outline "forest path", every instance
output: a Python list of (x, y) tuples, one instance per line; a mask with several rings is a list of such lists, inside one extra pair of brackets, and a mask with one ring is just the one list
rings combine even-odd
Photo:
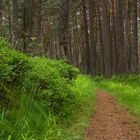
[(86, 129), (85, 136), (85, 140), (140, 140), (140, 124), (136, 118), (125, 110), (124, 108), (118, 105), (118, 104), (112, 96), (105, 92), (100, 90), (97, 90), (96, 102), (95, 107), (95, 113), (92, 117), (90, 126)]

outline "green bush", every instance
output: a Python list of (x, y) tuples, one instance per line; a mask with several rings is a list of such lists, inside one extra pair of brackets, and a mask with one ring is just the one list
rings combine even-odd
[(21, 76), (27, 71), (28, 67), (27, 62), (28, 64), (28, 60), (26, 56), (11, 49), (11, 45), (4, 40), (5, 39), (0, 39), (0, 82), (19, 82)]
[[(26, 92), (30, 93), (30, 91), (32, 91), (31, 93), (35, 91), (36, 94), (34, 98), (44, 105), (46, 109), (48, 108), (52, 110), (53, 110), (54, 113), (58, 113), (61, 111), (63, 111), (63, 107), (68, 105), (71, 104), (75, 97), (71, 89), (72, 81), (72, 80), (76, 78), (76, 75), (78, 75), (78, 70), (72, 66), (70, 67), (66, 66), (69, 65), (64, 63), (64, 62), (52, 60), (48, 60), (45, 58), (31, 58), (29, 62), (32, 64), (32, 69), (29, 70), (27, 74), (28, 75), (24, 80), (24, 88), (28, 90)], [(66, 71), (62, 76), (62, 71), (64, 69), (69, 73), (73, 74), (75, 76), (69, 77), (68, 73), (66, 77)], [(63, 65), (63, 69), (62, 69), (61, 65)], [(56, 66), (57, 63), (57, 68)]]
[[(91, 104), (92, 104), (93, 95), (91, 91), (94, 87), (91, 79), (84, 76), (79, 76), (79, 70), (73, 66), (66, 63), (64, 61), (52, 60), (46, 58), (34, 57), (30, 57), (23, 54), (12, 49), (12, 46), (4, 39), (0, 38), (0, 111), (0, 139), (5, 140), (65, 140), (72, 139), (78, 140), (78, 138), (74, 136), (75, 134), (76, 121), (79, 113), (81, 113), (87, 116), (92, 108)], [(66, 127), (68, 128), (66, 132)], [(82, 133), (80, 134), (80, 136), (81, 137)]]
[(0, 94), (0, 100), (2, 103), (3, 104), (7, 105), (7, 104), (11, 105), (15, 96), (15, 94), (12, 90), (20, 86), (22, 86), (23, 77), (25, 76), (27, 71), (29, 68), (28, 62), (28, 58), (24, 55), (14, 50), (12, 50), (12, 46), (4, 39), (0, 39)]
[[(7, 92), (11, 86), (15, 85), (14, 89), (18, 87), (22, 89), (22, 91), (23, 91), (29, 95), (30, 95), (34, 94), (34, 98), (38, 101), (43, 104), (44, 104), (45, 109), (50, 108), (55, 112), (53, 113), (57, 113), (62, 110), (63, 110), (63, 106), (66, 104), (70, 104), (74, 97), (70, 87), (71, 85), (72, 80), (78, 75), (79, 71), (78, 69), (61, 61), (51, 60), (44, 58), (38, 58), (28, 57), (23, 54), (11, 49), (11, 46), (6, 41), (2, 39), (0, 46), (0, 76), (1, 88), (4, 92)], [(5, 97), (3, 98), (7, 98), (9, 103), (9, 100), (5, 93)], [(10, 95), (13, 96), (15, 95)]]

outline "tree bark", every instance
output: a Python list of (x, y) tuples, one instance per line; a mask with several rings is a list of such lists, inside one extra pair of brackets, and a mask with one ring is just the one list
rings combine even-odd
[(68, 54), (68, 29), (69, 13), (69, 0), (60, 0), (60, 10), (59, 25), (59, 45), (61, 49), (61, 57), (67, 58)]
[(11, 20), (11, 7), (10, 0), (6, 0), (6, 3), (7, 15), (9, 27), (9, 39), (11, 43), (12, 40), (12, 33)]
[(2, 35), (2, 0), (0, 0), (0, 35)]
[(104, 70), (105, 74), (104, 72), (105, 77), (110, 77), (111, 75), (111, 46), (110, 39), (111, 41), (110, 36), (110, 21), (108, 13), (109, 12), (107, 8), (107, 1), (105, 0), (101, 0), (101, 4), (100, 2), (102, 8), (101, 12), (102, 16), (102, 29), (103, 39), (104, 55), (104, 66), (105, 70), (104, 68), (105, 72)]
[(124, 1), (122, 0), (116, 0), (116, 10), (117, 8), (116, 17), (116, 32), (117, 42), (117, 46), (118, 52), (117, 50), (118, 58), (118, 69), (117, 71), (122, 74), (126, 72), (126, 64), (125, 51), (124, 36)]
[(42, 7), (41, 6), (42, 0), (37, 0), (37, 7), (36, 12), (37, 18), (36, 25), (37, 23), (36, 30), (37, 41), (40, 43), (41, 39), (41, 28), (42, 14), (41, 16)]
[(138, 29), (137, 14), (137, 0), (133, 0), (132, 3), (132, 41), (131, 56), (131, 71), (133, 72), (137, 72), (138, 64)]
[(85, 54), (84, 52), (85, 56), (85, 60), (86, 64), (85, 62), (86, 67), (84, 68), (86, 68), (85, 71), (88, 75), (90, 72), (90, 53), (89, 40), (88, 27), (87, 14), (87, 10), (85, 0), (82, 0), (82, 5), (83, 15), (84, 29), (84, 48)]
[(96, 13), (95, 6), (95, 1), (93, 0), (89, 0), (89, 18), (90, 32), (90, 44), (91, 58), (91, 63), (90, 61), (91, 65), (91, 68), (90, 66), (91, 70), (91, 74), (93, 75), (96, 75), (96, 46), (94, 36), (95, 38), (95, 29), (94, 31), (95, 17)]
[(18, 10), (19, 6), (18, 8), (19, 4), (18, 6), (18, 0), (13, 0), (13, 32), (14, 38), (13, 36), (14, 40), (14, 44), (16, 40), (17, 41), (19, 35), (18, 34), (18, 20), (19, 8)]

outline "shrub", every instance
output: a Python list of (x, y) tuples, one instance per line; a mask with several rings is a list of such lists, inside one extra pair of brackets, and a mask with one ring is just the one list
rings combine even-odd
[[(70, 88), (72, 80), (75, 79), (79, 72), (79, 70), (70, 65), (69, 65), (62, 61), (50, 60), (45, 58), (33, 57), (27, 57), (27, 56), (12, 49), (10, 44), (8, 43), (3, 39), (1, 39), (0, 48), (0, 58), (1, 56), (0, 63), (0, 74), (1, 90), (3, 90), (5, 94), (3, 98), (7, 99), (7, 102), (9, 102), (9, 94), (7, 97), (6, 93), (9, 89), (10, 91), (11, 84), (13, 89), (18, 87), (22, 89), (21, 93), (19, 93), (20, 95), (23, 91), (27, 94), (31, 96), (34, 96), (34, 100), (35, 99), (42, 104), (44, 104), (44, 106), (47, 110), (47, 108), (52, 109), (54, 113), (58, 113), (59, 111), (63, 110), (63, 106), (67, 104), (68, 105), (73, 100), (74, 96)], [(12, 96), (16, 96), (14, 95), (10, 95), (10, 97)], [(14, 88), (13, 86), (14, 84), (15, 86)]]
[[(0, 118), (0, 139), (7, 140), (49, 140), (47, 139), (60, 140), (77, 139), (74, 134), (76, 129), (71, 129), (76, 127), (76, 120), (80, 113), (87, 115), (88, 110), (92, 108), (88, 106), (92, 104), (92, 99), (93, 95), (91, 92), (93, 85), (93, 83), (91, 79), (84, 76), (79, 76), (79, 70), (73, 66), (68, 64), (61, 60), (51, 60), (46, 58), (34, 57), (30, 57), (23, 54), (12, 49), (12, 47), (6, 40), (1, 38), (0, 41), (0, 111), (1, 109)], [(65, 130), (67, 125), (69, 129)], [(81, 133), (77, 134), (83, 135)]]
[[(58, 61), (48, 60), (45, 58), (36, 58), (32, 59), (31, 57), (30, 62), (32, 65), (32, 69), (28, 71), (27, 76), (24, 81), (24, 88), (28, 90), (26, 92), (30, 93), (31, 89), (32, 90), (31, 94), (35, 89), (36, 94), (34, 98), (44, 105), (46, 109), (48, 108), (53, 110), (54, 113), (57, 113), (63, 110), (63, 108), (65, 105), (72, 104), (72, 102), (74, 99), (75, 98), (73, 92), (72, 94), (71, 86), (72, 82), (71, 84), (73, 78), (76, 78), (76, 74), (70, 78), (68, 74), (66, 77), (65, 72), (62, 76), (62, 70), (68, 71), (72, 69), (73, 69), (73, 72), (70, 73), (77, 73), (78, 75), (77, 69), (72, 67), (68, 67), (64, 62)], [(54, 66), (56, 63), (58, 67)], [(62, 69), (61, 65), (63, 65), (63, 69)]]

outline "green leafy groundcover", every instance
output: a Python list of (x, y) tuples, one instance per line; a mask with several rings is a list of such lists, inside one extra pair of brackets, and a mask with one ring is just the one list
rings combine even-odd
[(136, 75), (119, 76), (115, 76), (110, 79), (98, 78), (95, 79), (96, 82), (99, 87), (104, 89), (107, 90), (119, 100), (120, 104), (121, 104), (127, 108), (133, 113), (136, 115), (140, 116), (140, 75), (138, 74)]
[(94, 97), (94, 83), (90, 78), (85, 76), (79, 75), (79, 70), (73, 66), (68, 64), (63, 61), (52, 60), (44, 58), (36, 57), (29, 57), (12, 49), (12, 46), (4, 39), (0, 38), (0, 139), (5, 140), (81, 140), (83, 137), (83, 129), (87, 123), (87, 121), (92, 109), (92, 105)]

